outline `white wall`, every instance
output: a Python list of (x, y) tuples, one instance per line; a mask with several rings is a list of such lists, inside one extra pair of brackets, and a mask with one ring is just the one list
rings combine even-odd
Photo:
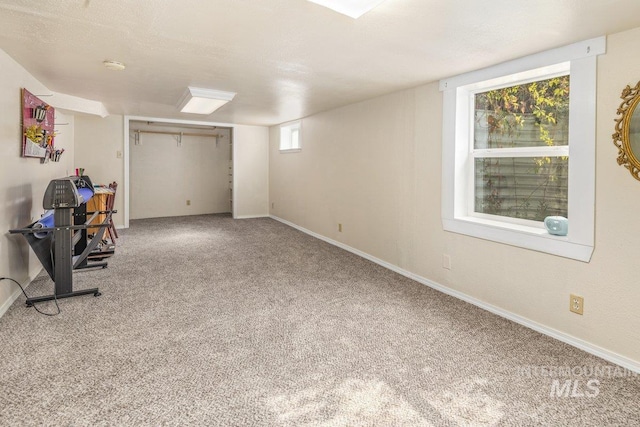
[(119, 115), (114, 115), (104, 118), (82, 114), (78, 114), (75, 121), (75, 137), (76, 144), (74, 168), (80, 167), (85, 168), (85, 172), (91, 179), (94, 184), (108, 184), (115, 181), (119, 184), (113, 208), (119, 211), (112, 216), (115, 224), (118, 228), (123, 225), (123, 212), (124, 200), (122, 187), (124, 179), (124, 173), (123, 158), (117, 158), (118, 152), (123, 152), (123, 117)]
[[(9, 229), (24, 227), (43, 213), (42, 198), (50, 180), (65, 176), (72, 170), (74, 150), (74, 117), (56, 109), (56, 123), (70, 123), (54, 127), (60, 133), (55, 139), (55, 147), (66, 149), (60, 161), (41, 164), (39, 159), (21, 157), (21, 88), (25, 88), (36, 95), (44, 95), (52, 93), (4, 52), (0, 49), (0, 129), (0, 277), (10, 277), (25, 285), (42, 269), (41, 265), (22, 236), (8, 234)], [(5, 312), (19, 292), (18, 287), (8, 281), (1, 281), (0, 286), (0, 315)], [(41, 97), (46, 102), (48, 98)]]
[(261, 126), (244, 126), (240, 125), (233, 128), (234, 187), (235, 209), (234, 214), (236, 218), (260, 217), (269, 215), (268, 205), (269, 201), (269, 129)]
[[(130, 219), (206, 214), (231, 212), (230, 198), (229, 169), (231, 158), (230, 129), (216, 129), (215, 133), (219, 135), (218, 141), (212, 137), (192, 136), (184, 135), (179, 146), (174, 135), (141, 133), (138, 145), (130, 144), (130, 202), (131, 210)], [(174, 127), (155, 127), (131, 122), (130, 129), (138, 129), (168, 132), (202, 133), (197, 129)], [(185, 202), (190, 200), (190, 206)]]
[[(622, 89), (628, 84), (634, 85), (640, 77), (640, 57), (633, 54), (640, 40), (640, 28), (608, 37), (608, 53), (599, 58), (598, 77), (596, 246), (591, 262), (585, 263), (442, 231), (441, 219), (442, 96), (436, 83), (351, 105), (303, 119), (302, 152), (282, 155), (278, 150), (278, 127), (270, 128), (270, 202), (274, 204), (271, 214), (358, 250), (450, 289), (544, 327), (587, 345), (640, 368), (640, 313), (636, 308), (640, 293), (636, 263), (640, 256), (640, 245), (636, 240), (640, 233), (640, 184), (616, 163), (617, 152), (611, 138)], [(569, 293), (585, 296), (585, 313), (582, 317), (568, 312)], [(452, 270), (443, 269), (443, 254), (451, 255)], [(338, 232), (337, 223), (343, 224), (343, 232)]]

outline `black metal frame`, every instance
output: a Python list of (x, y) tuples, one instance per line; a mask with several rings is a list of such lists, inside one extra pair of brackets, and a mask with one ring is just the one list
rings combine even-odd
[[(54, 227), (48, 228), (33, 228), (37, 221), (21, 229), (8, 230), (13, 234), (19, 233), (24, 236), (47, 272), (55, 284), (55, 289), (52, 295), (29, 298), (25, 301), (27, 306), (33, 306), (34, 303), (83, 295), (92, 294), (97, 297), (101, 295), (98, 288), (85, 289), (73, 291), (73, 270), (102, 267), (107, 269), (107, 262), (89, 262), (88, 257), (101, 241), (108, 226), (115, 210), (105, 211), (87, 212), (86, 203), (82, 202), (76, 206), (54, 207)], [(105, 219), (98, 225), (90, 224), (99, 214), (105, 214)], [(91, 240), (88, 239), (88, 229), (98, 229)], [(44, 238), (36, 238), (35, 234), (47, 233)], [(93, 215), (87, 219), (88, 213)]]

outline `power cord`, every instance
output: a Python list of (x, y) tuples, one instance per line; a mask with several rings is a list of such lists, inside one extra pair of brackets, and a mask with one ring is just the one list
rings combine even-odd
[[(57, 297), (56, 299), (54, 293), (54, 301), (57, 309), (57, 313), (47, 313), (40, 310), (38, 308), (33, 302), (32, 304), (33, 308), (39, 313), (43, 315), (50, 316), (55, 316), (61, 313), (61, 311), (57, 301)], [(21, 284), (17, 281), (11, 278), (5, 277), (0, 277), (0, 281), (4, 280), (8, 280), (13, 282), (19, 286), (22, 292), (27, 299), (29, 299), (29, 298)]]

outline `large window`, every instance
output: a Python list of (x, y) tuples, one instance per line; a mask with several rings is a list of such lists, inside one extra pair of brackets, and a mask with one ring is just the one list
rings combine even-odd
[[(446, 230), (589, 262), (593, 249), (594, 207), (596, 55), (605, 52), (605, 38), (598, 38), (441, 81), (440, 85), (444, 96), (443, 152), (443, 226)], [(569, 218), (569, 235), (560, 237), (548, 234), (543, 225), (544, 217), (557, 215)]]
[(557, 215), (568, 217), (568, 139), (570, 79), (568, 74), (556, 77), (498, 88), (473, 94), (474, 116), (472, 157), (475, 161), (468, 166), (474, 169), (473, 180), (474, 213), (499, 216), (528, 221), (543, 221), (546, 216)]

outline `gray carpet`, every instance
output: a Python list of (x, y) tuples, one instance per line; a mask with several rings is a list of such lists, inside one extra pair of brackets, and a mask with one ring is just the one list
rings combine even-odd
[[(433, 290), (270, 219), (233, 220), (224, 214), (133, 221), (130, 229), (121, 232), (117, 251), (106, 270), (76, 272), (75, 289), (99, 286), (103, 295), (60, 300), (61, 314), (55, 318), (40, 316), (20, 298), (0, 320), (0, 425), (97, 426), (106, 425), (367, 426), (640, 425), (640, 379), (593, 356)], [(27, 289), (32, 294), (50, 294), (53, 283), (43, 275)], [(56, 307), (46, 302), (41, 308), (52, 312)]]

